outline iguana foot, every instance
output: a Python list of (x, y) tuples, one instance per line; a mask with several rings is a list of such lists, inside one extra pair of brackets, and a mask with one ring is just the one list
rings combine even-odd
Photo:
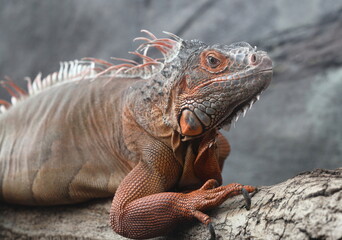
[(191, 215), (196, 218), (207, 226), (211, 236), (209, 240), (216, 239), (215, 231), (210, 218), (207, 214), (203, 213), (202, 211), (216, 207), (223, 203), (227, 199), (236, 195), (242, 194), (245, 200), (246, 204), (246, 209), (249, 210), (251, 205), (251, 198), (249, 194), (257, 189), (255, 187), (246, 185), (246, 186), (239, 184), (235, 183), (229, 184), (225, 186), (217, 187), (217, 181), (213, 179), (210, 179), (199, 189), (187, 194), (187, 204), (186, 202), (187, 207), (190, 207)]

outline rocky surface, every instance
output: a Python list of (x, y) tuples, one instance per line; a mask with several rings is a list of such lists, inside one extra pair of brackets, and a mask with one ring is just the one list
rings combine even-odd
[[(329, 240), (342, 239), (342, 207), (340, 203), (342, 196), (342, 168), (331, 171), (319, 169), (315, 171), (303, 173), (291, 179), (276, 185), (259, 188), (258, 192), (252, 197), (252, 207), (248, 212), (244, 207), (244, 202), (241, 195), (228, 200), (220, 207), (210, 212), (218, 239), (288, 239), (295, 240), (324, 239)], [(44, 207), (32, 207), (12, 206), (7, 204), (0, 206), (0, 239), (11, 239), (122, 239), (127, 239), (113, 233), (108, 225), (109, 217), (110, 200), (100, 200), (74, 206)], [(195, 221), (172, 231), (169, 236), (157, 238), (161, 240), (184, 239), (184, 240), (209, 239), (209, 233), (206, 226)]]
[[(252, 203), (253, 207), (248, 212), (242, 205), (242, 198), (238, 197), (229, 200), (219, 208), (211, 213), (214, 217), (215, 227), (218, 239), (289, 239), (293, 240), (322, 239), (331, 240), (342, 239), (342, 228), (340, 227), (342, 223), (342, 207), (340, 203), (342, 196), (342, 169), (331, 171), (318, 169), (312, 172), (306, 172), (286, 181), (276, 185), (265, 187), (261, 187), (257, 193), (252, 197)], [(199, 224), (195, 224), (174, 239), (205, 239), (208, 235), (208, 231), (206, 227)]]

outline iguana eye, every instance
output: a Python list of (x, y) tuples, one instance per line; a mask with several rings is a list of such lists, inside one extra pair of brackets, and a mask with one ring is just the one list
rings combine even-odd
[(208, 49), (210, 50), (206, 50), (201, 53), (200, 62), (201, 67), (208, 72), (213, 73), (219, 73), (225, 70), (227, 67), (229, 63), (229, 62), (228, 58), (222, 53), (218, 51)]
[(208, 55), (207, 57), (207, 61), (208, 65), (212, 68), (215, 68), (220, 65), (220, 60), (211, 55)]

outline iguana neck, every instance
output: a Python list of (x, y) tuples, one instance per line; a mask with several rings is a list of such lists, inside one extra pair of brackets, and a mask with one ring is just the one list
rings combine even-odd
[(131, 115), (136, 123), (151, 135), (157, 138), (168, 138), (172, 133), (175, 129), (165, 120), (165, 113), (172, 103), (172, 95), (168, 86), (168, 82), (163, 75), (159, 74), (153, 78), (146, 80), (139, 80), (127, 90), (126, 94), (128, 111), (130, 111)]

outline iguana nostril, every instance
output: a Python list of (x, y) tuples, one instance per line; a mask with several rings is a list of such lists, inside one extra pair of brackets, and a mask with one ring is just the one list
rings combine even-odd
[(257, 62), (257, 57), (255, 53), (251, 55), (250, 57), (250, 61), (253, 65), (254, 64)]

